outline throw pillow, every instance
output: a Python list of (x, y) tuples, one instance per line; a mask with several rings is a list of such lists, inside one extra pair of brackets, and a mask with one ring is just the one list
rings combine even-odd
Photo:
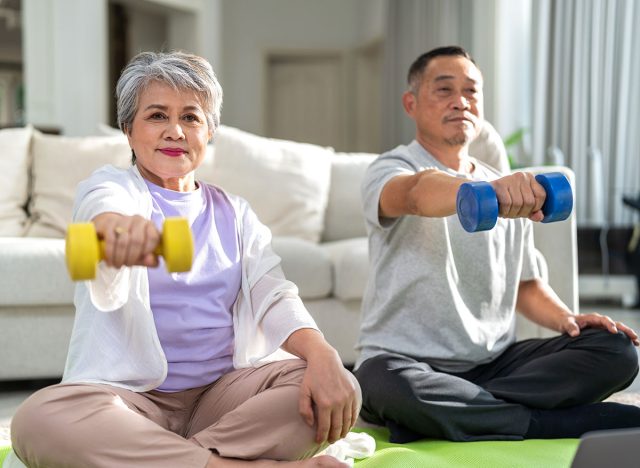
[(98, 123), (97, 127), (98, 131), (97, 135), (108, 136), (119, 136), (123, 138), (126, 138), (125, 134), (118, 128), (110, 126), (110, 125), (102, 123)]
[(261, 221), (270, 228), (274, 236), (292, 236), (318, 243), (322, 234), (330, 182), (332, 150), (316, 145), (261, 137), (230, 127), (220, 126), (213, 138), (215, 153), (212, 172), (198, 171), (199, 177), (247, 200)]
[(27, 218), (26, 207), (28, 199), (29, 155), (29, 148), (33, 130), (31, 126), (23, 128), (0, 129), (0, 236), (23, 236), (26, 226)]
[(368, 167), (378, 155), (369, 153), (336, 153), (332, 156), (331, 187), (326, 213), (325, 228), (323, 235), (323, 241), (334, 241), (366, 236), (366, 231), (361, 196), (360, 186)]
[(86, 178), (99, 167), (109, 164), (127, 168), (130, 164), (131, 151), (127, 141), (123, 136), (67, 137), (44, 135), (38, 132), (34, 132), (32, 153), (33, 157), (33, 186), (29, 209), (31, 216), (31, 223), (26, 234), (31, 237), (64, 237), (67, 225), (71, 222), (73, 205), (77, 184)]
[(470, 155), (494, 168), (505, 175), (510, 173), (509, 163), (505, 146), (497, 130), (488, 122), (484, 121), (479, 135), (470, 143), (469, 150)]

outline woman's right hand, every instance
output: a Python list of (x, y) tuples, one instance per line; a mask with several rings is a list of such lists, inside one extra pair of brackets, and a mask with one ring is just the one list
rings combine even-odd
[(108, 211), (97, 216), (92, 220), (99, 238), (105, 242), (105, 260), (109, 266), (117, 267), (138, 265), (150, 267), (158, 266), (158, 257), (153, 253), (161, 239), (161, 234), (153, 222), (138, 215), (126, 216)]

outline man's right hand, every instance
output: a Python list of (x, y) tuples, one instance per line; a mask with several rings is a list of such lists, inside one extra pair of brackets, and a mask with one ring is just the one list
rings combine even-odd
[(517, 172), (490, 182), (496, 193), (499, 207), (499, 216), (506, 218), (513, 218), (526, 217), (534, 221), (542, 221), (544, 216), (541, 210), (546, 197), (546, 193), (542, 185), (537, 182), (533, 174), (525, 172)]

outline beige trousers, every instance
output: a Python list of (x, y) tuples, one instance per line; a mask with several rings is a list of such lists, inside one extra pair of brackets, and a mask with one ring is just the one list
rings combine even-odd
[(154, 391), (141, 393), (101, 384), (59, 384), (38, 391), (23, 403), (12, 420), (11, 433), (14, 451), (28, 467), (106, 467), (169, 467), (173, 468), (204, 467), (212, 451), (231, 458), (289, 460), (309, 458), (325, 447), (314, 442), (316, 428), (307, 426), (298, 411), (299, 389), (306, 366), (306, 361), (295, 359), (266, 364), (262, 367), (234, 370), (209, 386), (173, 393)]

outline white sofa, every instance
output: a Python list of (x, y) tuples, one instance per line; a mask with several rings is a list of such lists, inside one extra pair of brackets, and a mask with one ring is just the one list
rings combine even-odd
[[(360, 202), (360, 181), (367, 166), (377, 156), (372, 154), (338, 153), (329, 148), (294, 142), (268, 139), (223, 126), (216, 135), (210, 153), (197, 174), (201, 180), (215, 183), (247, 199), (263, 222), (272, 229), (274, 250), (281, 256), (285, 275), (298, 285), (301, 297), (327, 338), (339, 351), (345, 364), (354, 363), (356, 356), (353, 348), (358, 332), (361, 299), (367, 276), (367, 242)], [(76, 185), (96, 168), (108, 163), (125, 167), (129, 165), (130, 151), (123, 135), (74, 138), (45, 135), (28, 128), (0, 130), (0, 334), (0, 380), (55, 378), (62, 374), (74, 313), (72, 301), (74, 286), (67, 274), (64, 259), (64, 231), (71, 218), (72, 203)], [(550, 283), (569, 306), (577, 308), (577, 268), (575, 220), (573, 215), (567, 222), (535, 226), (535, 241), (548, 265)], [(504, 148), (495, 142), (479, 140), (476, 144), (478, 153), (485, 152), (487, 160), (497, 165), (505, 163)], [(518, 323), (520, 336), (543, 336), (547, 334), (523, 320)], [(572, 176), (571, 170), (559, 168)]]

